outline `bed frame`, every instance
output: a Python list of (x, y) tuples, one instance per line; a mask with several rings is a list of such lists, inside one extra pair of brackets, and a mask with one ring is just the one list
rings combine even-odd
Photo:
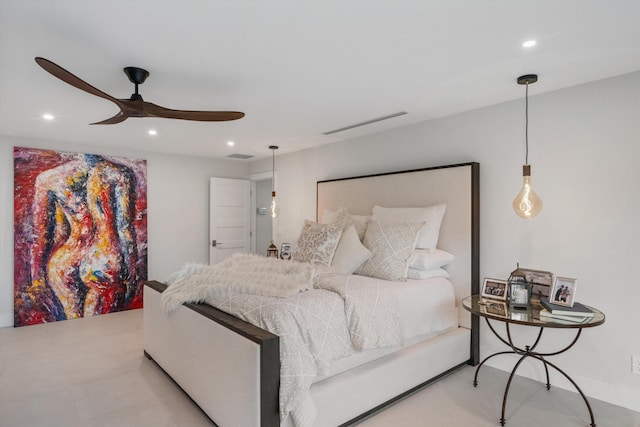
[[(157, 363), (218, 426), (280, 426), (278, 403), (280, 370), (279, 337), (205, 304), (184, 304), (169, 318), (161, 312), (159, 302), (166, 285), (156, 281), (149, 281), (144, 288), (144, 347), (146, 356)], [(456, 260), (449, 268), (458, 308), (463, 297), (479, 293), (479, 163), (466, 163), (439, 167), (317, 182), (317, 218), (326, 209), (348, 208), (351, 214), (369, 214), (374, 204), (383, 206), (416, 207), (447, 203), (447, 209), (441, 229), (439, 247), (456, 254)], [(313, 384), (309, 391), (318, 411), (315, 426), (352, 425), (391, 405), (465, 365), (476, 365), (479, 361), (479, 319), (459, 309), (459, 327), (445, 334), (394, 353)], [(282, 427), (293, 425), (288, 418)]]

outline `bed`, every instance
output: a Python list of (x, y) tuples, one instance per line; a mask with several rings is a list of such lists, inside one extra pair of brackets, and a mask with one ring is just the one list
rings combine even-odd
[[(336, 426), (356, 423), (467, 364), (477, 365), (479, 356), (479, 322), (463, 310), (457, 310), (463, 297), (479, 292), (479, 163), (466, 163), (431, 168), (317, 182), (317, 222), (328, 223), (327, 214), (346, 208), (351, 217), (365, 217), (381, 207), (398, 208), (447, 205), (439, 231), (437, 249), (455, 255), (455, 260), (446, 266), (447, 276), (420, 280), (407, 279), (396, 298), (400, 307), (398, 321), (406, 333), (401, 342), (351, 353), (332, 361), (314, 374), (307, 392), (314, 410), (308, 418), (280, 417), (282, 384), (287, 384), (287, 365), (279, 358), (286, 339), (225, 312), (233, 312), (233, 307), (222, 305), (224, 311), (207, 304), (184, 302), (168, 317), (161, 308), (162, 296), (168, 285), (155, 281), (147, 282), (144, 291), (144, 354), (157, 363), (218, 426)], [(439, 324), (412, 312), (411, 301), (438, 299), (423, 292), (433, 292), (440, 287), (450, 294), (446, 303), (454, 308), (453, 320)], [(352, 275), (345, 278), (337, 277), (353, 286), (368, 278)], [(390, 286), (383, 280), (373, 278), (379, 288)]]

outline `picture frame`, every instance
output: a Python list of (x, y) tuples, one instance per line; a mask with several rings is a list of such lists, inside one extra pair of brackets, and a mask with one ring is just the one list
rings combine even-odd
[(505, 317), (507, 316), (507, 306), (505, 302), (491, 302), (481, 306), (480, 307), (481, 312), (494, 316)]
[(550, 303), (568, 307), (573, 307), (577, 285), (577, 279), (564, 277), (556, 277), (550, 291), (549, 298)]
[(482, 298), (496, 299), (497, 300), (506, 301), (508, 292), (507, 280), (492, 279), (490, 278), (485, 278), (483, 284), (481, 294)]
[(280, 258), (284, 260), (290, 260), (292, 255), (291, 250), (291, 244), (289, 243), (282, 243), (281, 245), (280, 254)]
[(519, 269), (524, 273), (526, 281), (532, 284), (532, 288), (531, 292), (533, 297), (538, 298), (545, 297), (549, 297), (551, 288), (553, 284), (553, 273), (547, 271), (530, 269), (524, 268)]

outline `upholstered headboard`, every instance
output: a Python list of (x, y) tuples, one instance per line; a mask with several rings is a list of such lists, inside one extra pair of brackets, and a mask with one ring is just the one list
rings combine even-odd
[[(346, 207), (352, 215), (370, 215), (374, 205), (389, 207), (426, 207), (445, 203), (447, 207), (441, 227), (438, 248), (451, 252), (456, 256), (456, 260), (447, 267), (455, 287), (457, 306), (461, 307), (460, 302), (462, 298), (479, 292), (479, 163), (467, 163), (437, 167), (323, 181), (317, 182), (317, 219), (320, 220), (325, 209), (336, 210), (341, 207)], [(465, 313), (461, 318), (461, 325), (471, 327), (470, 317)]]

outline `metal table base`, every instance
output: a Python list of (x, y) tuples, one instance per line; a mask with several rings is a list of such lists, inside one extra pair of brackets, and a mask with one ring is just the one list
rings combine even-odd
[(523, 361), (530, 357), (538, 360), (542, 362), (545, 369), (547, 391), (551, 388), (548, 367), (551, 367), (564, 376), (575, 388), (582, 397), (586, 405), (589, 412), (591, 422), (590, 427), (596, 427), (594, 416), (592, 409), (587, 398), (580, 388), (570, 376), (556, 365), (544, 358), (560, 354), (570, 349), (576, 343), (580, 336), (582, 329), (577, 329), (577, 334), (571, 343), (561, 350), (549, 353), (544, 353), (536, 352), (535, 349), (540, 341), (545, 327), (539, 327), (539, 332), (535, 341), (532, 346), (527, 346), (523, 349), (514, 344), (510, 332), (509, 323), (505, 323), (507, 339), (505, 340), (492, 326), (489, 318), (485, 317), (486, 323), (497, 338), (512, 349), (511, 351), (504, 351), (492, 354), (485, 358), (476, 368), (473, 384), (476, 388), (478, 383), (477, 379), (481, 367), (490, 359), (496, 356), (507, 354), (516, 354), (521, 356), (515, 365), (512, 370), (505, 388), (502, 405), (500, 423), (503, 427), (506, 424), (505, 413), (508, 395), (513, 378), (517, 370)]

